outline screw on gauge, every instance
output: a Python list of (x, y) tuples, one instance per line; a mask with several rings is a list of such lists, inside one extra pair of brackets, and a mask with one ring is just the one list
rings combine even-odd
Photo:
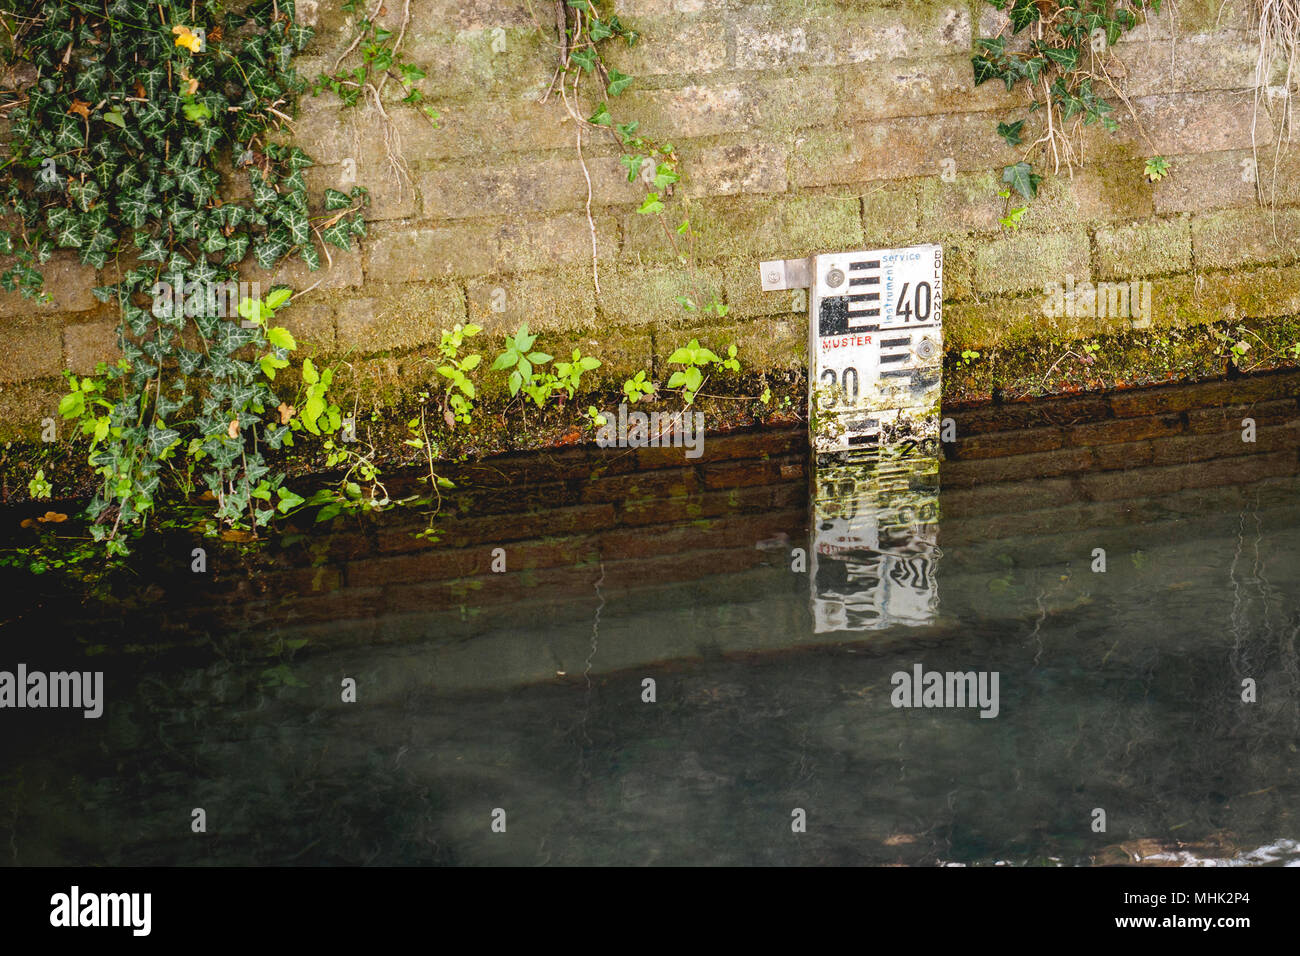
[(924, 337), (916, 344), (915, 353), (920, 359), (929, 359), (935, 354), (936, 349), (935, 343), (928, 338)]
[(826, 283), (829, 288), (837, 288), (844, 284), (846, 277), (844, 272), (838, 268), (832, 268), (826, 275)]

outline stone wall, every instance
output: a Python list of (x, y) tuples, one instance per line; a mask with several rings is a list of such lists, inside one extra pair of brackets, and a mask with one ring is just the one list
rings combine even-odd
[[(1120, 40), (1117, 80), (1146, 134), (1117, 102), (1121, 131), (1082, 130), (1083, 166), (1047, 176), (1018, 233), (1001, 228), (1000, 171), (1023, 155), (996, 136), (996, 123), (1028, 115), (1026, 143), (1037, 135), (1025, 94), (992, 82), (974, 88), (970, 60), (974, 38), (997, 32), (999, 13), (982, 0), (773, 0), (611, 0), (622, 20), (643, 36), (631, 50), (612, 43), (608, 62), (637, 79), (611, 106), (617, 121), (638, 120), (645, 135), (677, 145), (683, 176), (668, 209), (674, 223), (687, 214), (699, 232), (700, 269), (731, 307), (726, 320), (700, 324), (674, 303), (686, 280), (656, 219), (635, 212), (643, 192), (627, 183), (613, 139), (579, 132), (555, 94), (540, 102), (555, 72), (557, 41), (552, 6), (539, 0), (412, 0), (403, 49), (428, 70), (440, 121), (433, 129), (414, 108), (387, 104), (410, 181), (393, 176), (374, 109), (342, 109), (331, 95), (304, 98), (293, 133), (319, 164), (307, 172), (313, 189), (363, 183), (372, 190), (368, 236), (317, 275), (298, 265), (255, 278), (314, 288), (282, 314), (301, 344), (352, 363), (344, 385), (384, 401), (432, 375), (426, 359), (442, 327), (474, 320), (498, 337), (526, 320), (555, 355), (577, 343), (606, 360), (601, 374), (614, 383), (641, 367), (656, 371), (672, 349), (696, 334), (716, 348), (735, 340), (752, 368), (796, 368), (804, 362), (805, 310), (799, 296), (759, 291), (758, 260), (852, 248), (940, 241), (945, 247), (948, 349), (1009, 347), (1031, 333), (1071, 340), (1132, 324), (1128, 319), (1050, 318), (1043, 315), (1043, 287), (1054, 280), (1151, 280), (1154, 327), (1300, 313), (1300, 149), (1273, 147), (1276, 110), (1254, 109), (1257, 45), (1247, 0), (1182, 0)], [(90, 296), (95, 272), (61, 256), (49, 273), (50, 306), (0, 293), (0, 420), (25, 432), (56, 408), (62, 368), (85, 372), (113, 352), (114, 315)], [(299, 0), (300, 13), (319, 33), (297, 64), (305, 77), (331, 67), (353, 34), (336, 0)], [(1172, 176), (1156, 185), (1143, 179), (1144, 159), (1158, 153), (1171, 160)], [(405, 3), (391, 0), (380, 19), (396, 28)], [(1256, 180), (1275, 203), (1261, 207)], [(600, 292), (593, 281), (593, 226)]]

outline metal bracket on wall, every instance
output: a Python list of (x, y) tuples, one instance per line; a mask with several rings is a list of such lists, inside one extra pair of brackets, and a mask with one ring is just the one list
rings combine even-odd
[(813, 262), (812, 256), (800, 259), (766, 261), (760, 264), (761, 287), (763, 291), (779, 291), (793, 289), (812, 288)]

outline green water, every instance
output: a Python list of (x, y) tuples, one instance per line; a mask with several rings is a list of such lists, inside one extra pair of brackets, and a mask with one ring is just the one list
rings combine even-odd
[[(879, 532), (874, 547), (923, 559), (924, 572), (881, 596), (879, 553), (855, 537), (836, 564), (815, 547), (831, 507), (811, 500), (804, 477), (775, 482), (772, 500), (644, 529), (646, 546), (678, 536), (685, 549), (645, 558), (629, 530), (616, 557), (589, 526), (562, 538), (574, 557), (516, 576), (509, 592), (489, 574), (458, 582), (427, 609), (409, 598), (395, 611), (393, 583), (354, 588), (348, 583), (371, 554), (354, 546), (337, 580), (308, 569), (268, 596), (253, 577), (208, 597), (178, 569), (144, 568), (111, 608), (46, 601), (15, 616), (0, 667), (103, 669), (105, 715), (7, 709), (0, 776), (0, 858), (10, 864), (1063, 864), (1135, 861), (1300, 865), (1299, 731), (1300, 479), (1284, 475), (1260, 483), (994, 513), (946, 507), (952, 493), (914, 484), (914, 495), (938, 508), (905, 514), (906, 535)], [(997, 716), (969, 707), (893, 707), (892, 678), (919, 665), (926, 671), (998, 673)], [(519, 506), (542, 528), (574, 502)], [(706, 524), (715, 538), (699, 553), (689, 543)], [(800, 570), (794, 548), (813, 552), (814, 569)], [(206, 833), (192, 832), (193, 809), (206, 812)], [(344, 679), (356, 680), (356, 702), (342, 701)], [(871, 500), (856, 499), (854, 515), (870, 518)], [(897, 505), (876, 528), (900, 527)], [(871, 613), (827, 614), (847, 602)], [(1096, 548), (1105, 550), (1106, 572), (1094, 571)], [(1242, 701), (1245, 680), (1254, 680), (1255, 702)]]

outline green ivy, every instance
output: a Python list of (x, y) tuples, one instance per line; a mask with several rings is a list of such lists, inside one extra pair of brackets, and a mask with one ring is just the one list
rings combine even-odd
[[(120, 529), (144, 523), (168, 477), (198, 470), (226, 527), (256, 530), (293, 499), (264, 459), (263, 450), (280, 448), (291, 431), (273, 412), (282, 403), (271, 384), (295, 344), (282, 330), (226, 313), (209, 291), (239, 278), (237, 267), (249, 257), (264, 270), (295, 256), (314, 271), (321, 263), (321, 241), (345, 249), (366, 229), (359, 210), (365, 190), (327, 194), (324, 215), (311, 214), (303, 172), (313, 162), (301, 149), (274, 141), (304, 84), (290, 65), (313, 31), (295, 20), (295, 0), (262, 0), (229, 12), (216, 0), (45, 0), (0, 0), (0, 17), (11, 40), (5, 56), (35, 71), (35, 82), (21, 90), (0, 92), (0, 108), (11, 118), (11, 173), (0, 187), (1, 212), (19, 228), (0, 232), (0, 248), (16, 256), (0, 284), (35, 296), (41, 288), (40, 266), (58, 249), (76, 250), (81, 262), (111, 275), (94, 295), (118, 306), (121, 360), (88, 379), (74, 379), (60, 411), (90, 435), (90, 463), (103, 479), (87, 512), (95, 537), (122, 551)], [(222, 159), (247, 183), (251, 199), (223, 199)], [(161, 282), (184, 292), (184, 309), (158, 302)]]
[[(1149, 10), (1159, 13), (1161, 0), (987, 0), (994, 8), (1007, 13), (1011, 37), (1006, 36), (1006, 27), (994, 37), (978, 38), (972, 62), (975, 85), (1000, 79), (1010, 92), (1020, 83), (1027, 83), (1035, 99), (1030, 110), (1051, 110), (1053, 134), (1063, 136), (1071, 120), (1087, 125), (1100, 124), (1109, 131), (1118, 130), (1111, 103), (1097, 90), (1109, 81), (1104, 69), (1097, 69), (1097, 58), (1123, 34), (1137, 25), (1139, 13)], [(1021, 162), (1006, 169), (1003, 180), (1028, 200), (1035, 198), (1041, 177), (1032, 173), (1028, 162)], [(1023, 120), (998, 124), (996, 133), (1012, 147), (1020, 145)], [(1045, 146), (1059, 160), (1058, 144), (1046, 135), (1029, 147)], [(1034, 28), (1035, 38), (1019, 46), (1008, 42), (1027, 28)]]
[(677, 263), (684, 268), (691, 291), (676, 300), (689, 312), (701, 311), (723, 317), (727, 311), (717, 291), (705, 288), (705, 280), (697, 264), (695, 252), (696, 234), (688, 217), (671, 229), (666, 218), (667, 200), (680, 180), (679, 159), (673, 143), (654, 141), (640, 132), (638, 120), (617, 124), (610, 103), (630, 87), (636, 79), (606, 65), (601, 51), (610, 43), (621, 40), (630, 48), (639, 40), (639, 34), (622, 23), (617, 15), (605, 12), (595, 0), (566, 0), (564, 50), (559, 78), (562, 96), (569, 76), (574, 94), (587, 76), (597, 79), (600, 100), (591, 116), (584, 120), (589, 126), (606, 130), (624, 151), (620, 159), (627, 172), (628, 183), (641, 182), (647, 191), (637, 213), (658, 218)]

